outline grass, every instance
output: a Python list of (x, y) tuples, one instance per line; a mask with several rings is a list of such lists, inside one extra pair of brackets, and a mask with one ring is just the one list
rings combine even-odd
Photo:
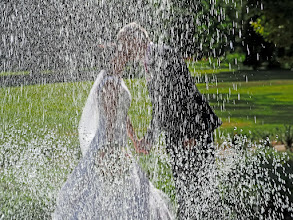
[[(205, 94), (209, 99), (217, 114), (222, 118), (223, 124), (219, 130), (223, 133), (228, 132), (235, 132), (235, 126), (237, 129), (236, 133), (241, 131), (247, 134), (257, 134), (264, 130), (269, 131), (273, 133), (276, 127), (293, 124), (293, 73), (288, 71), (235, 71), (231, 70), (230, 72), (219, 72), (212, 74), (208, 71), (204, 74), (200, 73), (192, 72), (197, 82), (197, 86), (201, 92)], [(62, 83), (21, 87), (0, 88), (0, 98), (1, 102), (0, 109), (0, 131), (4, 132), (8, 125), (20, 125), (25, 123), (29, 125), (32, 130), (38, 130), (41, 128), (54, 129), (58, 134), (66, 136), (71, 136), (74, 142), (78, 145), (77, 128), (82, 109), (93, 82), (78, 82), (76, 83)], [(151, 106), (144, 80), (142, 79), (125, 80), (132, 94), (132, 103), (129, 113), (139, 137), (142, 137), (146, 130), (151, 118)]]
[(27, 75), (31, 73), (29, 71), (25, 71), (13, 72), (9, 71), (7, 72), (0, 72), (0, 76), (4, 76), (17, 75)]
[[(263, 131), (269, 132), (273, 135), (276, 134), (276, 128), (285, 125), (293, 125), (292, 111), (293, 113), (293, 73), (289, 71), (274, 71), (244, 71), (224, 72), (215, 74), (195, 75), (196, 81), (201, 82), (205, 81), (208, 83), (201, 83), (197, 84), (200, 91), (208, 97), (217, 114), (222, 118), (223, 124), (219, 130), (223, 132), (234, 132), (239, 133), (242, 129), (242, 133), (252, 137), (260, 136)], [(213, 80), (216, 76), (217, 81)], [(235, 127), (239, 129), (234, 131)]]
[[(20, 87), (14, 87), (0, 88), (0, 98), (1, 102), (0, 111), (0, 193), (0, 203), (6, 205), (0, 206), (0, 215), (11, 216), (11, 210), (14, 217), (21, 217), (17, 207), (23, 207), (23, 210), (34, 210), (26, 213), (29, 219), (33, 213), (39, 216), (36, 218), (47, 218), (48, 213), (53, 211), (55, 201), (55, 197), (48, 199), (47, 194), (57, 193), (68, 175), (76, 165), (81, 155), (80, 153), (78, 135), (78, 124), (82, 110), (90, 90), (94, 82), (78, 82), (76, 83), (61, 83)], [(129, 112), (138, 135), (142, 137), (150, 120), (151, 105), (147, 97), (144, 80), (126, 80), (133, 96), (131, 108)], [(172, 176), (166, 164), (166, 161), (158, 160), (155, 151), (151, 157), (141, 157), (141, 162), (147, 167), (153, 167), (148, 170), (150, 177), (157, 183), (155, 184), (169, 194), (174, 200), (174, 188), (171, 183)], [(31, 183), (27, 178), (30, 172), (36, 173), (34, 180), (46, 181), (54, 177), (50, 182), (49, 186), (44, 188), (33, 185), (38, 183)], [(19, 163), (24, 158), (28, 158), (30, 162), (33, 158), (31, 152), (33, 150), (39, 151), (35, 156), (34, 167), (28, 162)], [(44, 175), (43, 168), (36, 164), (44, 164), (49, 165)], [(42, 204), (47, 201), (49, 210), (42, 210)], [(163, 175), (158, 175), (151, 177), (151, 173), (160, 173)], [(137, 105), (141, 106), (139, 111), (135, 110)], [(35, 188), (40, 189), (39, 192), (32, 192)], [(46, 195), (41, 198), (40, 194)], [(22, 173), (20, 169), (24, 169)], [(6, 191), (9, 187), (10, 191)], [(46, 186), (46, 183), (41, 184)]]
[(92, 82), (85, 82), (81, 83), (68, 83), (30, 86), (1, 88), (0, 90), (1, 104), (0, 111), (1, 129), (5, 130), (7, 125), (15, 124), (16, 120), (20, 124), (26, 123), (33, 129), (37, 130), (40, 128), (46, 127), (50, 129), (56, 129), (59, 133), (63, 133), (69, 135), (77, 134), (77, 127), (82, 108), (87, 97), (87, 95), (92, 85)]
[(68, 175), (76, 165), (80, 157), (80, 153), (77, 129), (78, 123), (83, 106), (93, 82), (84, 82), (82, 83), (69, 83), (28, 86), (22, 87), (16, 87), (0, 88), (1, 105), (0, 110), (0, 203), (0, 216), (6, 216), (6, 219), (12, 218), (21, 219), (25, 218), (30, 219), (39, 219), (50, 218), (48, 215), (54, 210), (55, 196), (66, 179)]
[[(47, 174), (40, 174), (52, 179), (54, 183), (58, 182), (57, 188), (49, 192), (57, 192), (69, 172), (74, 168), (80, 157), (80, 153), (77, 128), (83, 107), (93, 82), (77, 82), (73, 83), (61, 83), (20, 87), (14, 87), (0, 88), (0, 174), (0, 204), (9, 201), (8, 207), (0, 208), (0, 217), (2, 212), (7, 214), (9, 208), (15, 210), (15, 203), (19, 205), (26, 204), (26, 209), (35, 209), (41, 213), (49, 213), (41, 208), (37, 197), (32, 197), (28, 186), (25, 191), (22, 186), (28, 182), (19, 182), (19, 171), (15, 172), (13, 165), (7, 165), (8, 162), (19, 161), (18, 155), (23, 155), (22, 147), (29, 152), (32, 147), (40, 147), (41, 153), (35, 154), (43, 157), (36, 159), (35, 166), (41, 161), (47, 161), (52, 167), (46, 169)], [(293, 73), (288, 71), (240, 71), (224, 66), (215, 70), (208, 69), (202, 62), (201, 64), (193, 64), (192, 68), (195, 69), (197, 65), (199, 70), (191, 72), (197, 82), (198, 89), (207, 96), (217, 115), (222, 118), (223, 124), (218, 130), (216, 134), (241, 133), (253, 137), (259, 137), (276, 134), (276, 127), (293, 124)], [(143, 79), (129, 79), (125, 81), (132, 95), (132, 102), (129, 114), (139, 137), (143, 137), (151, 118), (151, 105), (145, 83)], [(168, 195), (174, 199), (174, 189), (171, 172), (166, 162), (166, 158), (162, 156), (164, 149), (156, 148), (150, 156), (140, 158), (141, 162), (156, 186), (164, 190)], [(54, 139), (45, 135), (54, 130)], [(4, 170), (10, 175), (2, 175)], [(48, 155), (60, 155), (54, 157)], [(50, 201), (54, 200), (53, 196)]]

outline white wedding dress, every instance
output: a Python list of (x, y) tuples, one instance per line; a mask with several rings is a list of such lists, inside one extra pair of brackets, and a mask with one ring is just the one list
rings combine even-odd
[[(173, 216), (169, 210), (166, 200), (161, 196), (162, 192), (154, 188), (131, 154), (127, 144), (126, 117), (131, 101), (131, 97), (129, 91), (123, 81), (117, 77), (108, 75), (106, 71), (102, 70), (98, 76), (92, 88), (81, 118), (79, 129), (81, 145), (83, 156), (61, 189), (57, 199), (57, 205), (52, 217), (55, 219), (145, 219), (173, 219)], [(116, 113), (116, 121), (114, 131), (115, 143), (109, 144), (106, 138), (106, 134), (105, 130), (107, 121), (105, 116), (105, 112), (101, 106), (101, 92), (104, 86), (107, 81), (111, 81), (120, 85), (119, 98)]]

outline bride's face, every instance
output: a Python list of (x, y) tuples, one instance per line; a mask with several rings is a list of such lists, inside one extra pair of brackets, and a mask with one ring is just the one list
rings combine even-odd
[(143, 61), (144, 60), (146, 47), (145, 45), (139, 42), (134, 42), (132, 47), (131, 50), (132, 51), (131, 56), (131, 60), (135, 61), (135, 62), (139, 61)]
[(147, 45), (141, 43), (141, 42), (134, 40), (128, 40), (130, 41), (126, 41), (122, 44), (118, 45), (118, 49), (119, 53), (127, 63), (129, 61), (132, 62), (143, 62), (145, 56), (145, 52)]

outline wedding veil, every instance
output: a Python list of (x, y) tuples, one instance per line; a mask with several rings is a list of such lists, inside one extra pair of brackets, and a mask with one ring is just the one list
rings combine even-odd
[(101, 70), (97, 77), (91, 89), (85, 105), (83, 109), (82, 115), (80, 120), (78, 129), (80, 145), (83, 156), (84, 156), (92, 141), (96, 133), (98, 128), (99, 116), (99, 107), (98, 100), (99, 88), (99, 84), (104, 73), (106, 69), (110, 69), (111, 61), (116, 50), (116, 46), (113, 44), (109, 45), (102, 45), (98, 48), (99, 52), (99, 62), (98, 66)]

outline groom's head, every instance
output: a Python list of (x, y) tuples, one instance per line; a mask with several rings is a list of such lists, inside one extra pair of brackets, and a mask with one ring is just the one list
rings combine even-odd
[(118, 47), (118, 51), (119, 51), (125, 55), (129, 60), (139, 60), (143, 59), (145, 55), (145, 51), (150, 41), (148, 34), (145, 29), (136, 23), (133, 22), (123, 27), (118, 33), (117, 37)]

